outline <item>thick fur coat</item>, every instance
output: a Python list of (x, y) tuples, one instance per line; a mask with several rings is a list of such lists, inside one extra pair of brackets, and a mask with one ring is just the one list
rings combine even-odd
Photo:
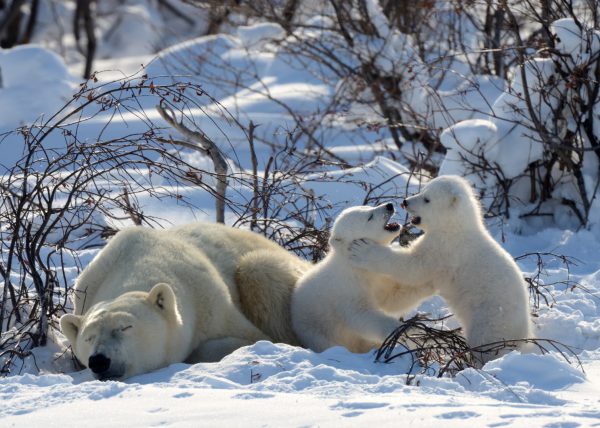
[[(510, 255), (491, 237), (484, 224), (480, 206), (469, 184), (462, 178), (455, 176), (441, 176), (429, 182), (421, 193), (406, 199), (403, 204), (406, 210), (412, 214), (414, 223), (424, 230), (424, 235), (420, 237), (408, 248), (394, 248), (369, 240), (357, 240), (351, 246), (351, 259), (354, 266), (393, 276), (416, 288), (433, 289), (444, 298), (462, 326), (468, 343), (472, 348), (500, 341), (532, 338), (532, 329), (526, 284), (520, 270)], [(507, 351), (479, 354), (483, 363)]]
[(98, 379), (121, 379), (149, 371), (177, 362), (216, 361), (236, 349), (262, 339), (296, 344), (297, 340), (291, 327), (290, 298), (295, 283), (308, 264), (262, 236), (251, 232), (211, 223), (195, 223), (167, 230), (157, 230), (139, 227), (131, 228), (119, 232), (81, 274), (76, 283), (74, 298), (74, 313), (61, 317), (61, 329), (70, 342), (77, 358), (92, 370)]
[(382, 245), (388, 245), (399, 233), (399, 225), (387, 223), (394, 212), (393, 204), (386, 204), (376, 207), (359, 206), (344, 210), (335, 221), (331, 233), (329, 254), (299, 280), (292, 298), (292, 320), (295, 331), (302, 345), (319, 352), (333, 346), (340, 345), (353, 352), (366, 352), (381, 345), (385, 338), (399, 326), (398, 318), (414, 307), (422, 300), (432, 294), (433, 290), (426, 287), (406, 287), (394, 277), (376, 272), (368, 267), (354, 267), (348, 258), (348, 247), (353, 240), (366, 237)]

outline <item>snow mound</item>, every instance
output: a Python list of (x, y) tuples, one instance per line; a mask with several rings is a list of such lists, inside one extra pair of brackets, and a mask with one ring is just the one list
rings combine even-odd
[[(543, 166), (553, 150), (554, 139), (560, 140), (581, 132), (579, 114), (578, 100), (587, 100), (590, 96), (584, 84), (580, 89), (565, 74), (587, 73), (590, 82), (594, 80), (593, 73), (600, 49), (600, 32), (572, 19), (561, 19), (553, 22), (550, 29), (556, 36), (556, 50), (549, 55), (534, 57), (513, 69), (511, 85), (492, 102), (484, 124), (480, 121), (463, 121), (450, 126), (442, 133), (442, 143), (448, 150), (440, 170), (441, 174), (454, 174), (467, 177), (481, 192), (496, 212), (510, 205), (514, 216), (532, 212), (532, 204), (539, 199), (541, 203), (535, 210), (552, 214), (545, 223), (535, 219), (531, 220), (532, 225), (539, 227), (551, 222), (562, 227), (575, 227), (578, 223), (574, 213), (562, 206), (564, 200), (572, 200), (580, 179), (583, 183), (588, 197), (595, 192), (594, 184), (597, 180), (598, 160), (583, 153), (581, 178), (573, 177), (580, 172), (570, 170), (562, 177), (555, 166), (547, 173), (556, 181), (552, 186), (549, 197), (539, 197), (529, 182), (527, 175), (548, 167)], [(496, 195), (506, 193), (506, 203), (500, 202)], [(592, 123), (594, 134), (598, 128), (595, 119)], [(599, 102), (594, 100), (594, 113), (598, 109)], [(598, 211), (597, 204), (593, 204), (591, 211)], [(586, 148), (585, 137), (579, 137)], [(590, 220), (598, 216), (589, 215)], [(509, 182), (509, 188), (502, 188)]]
[(484, 368), (484, 370), (507, 385), (511, 385), (526, 384), (532, 387), (550, 391), (559, 390), (574, 384), (584, 382), (585, 378), (583, 372), (565, 363), (555, 356), (550, 354), (542, 355), (530, 354), (522, 355), (517, 352), (512, 352), (503, 358), (489, 362)]
[[(549, 405), (564, 404), (568, 401), (556, 395), (556, 391), (568, 389), (577, 384), (587, 383), (582, 373), (552, 355), (524, 355), (514, 352), (486, 365), (483, 370), (467, 369), (454, 378), (439, 378), (419, 375), (411, 381), (421, 387), (408, 386), (406, 373), (411, 365), (409, 359), (387, 364), (374, 362), (374, 353), (354, 354), (341, 347), (335, 347), (318, 354), (308, 350), (283, 344), (260, 341), (253, 345), (239, 349), (217, 363), (175, 364), (157, 371), (131, 378), (124, 382), (100, 382), (93, 379), (89, 370), (68, 375), (16, 376), (0, 379), (0, 397), (6, 405), (0, 409), (0, 417), (29, 414), (48, 407), (93, 401), (112, 403), (145, 395), (152, 397), (155, 393), (163, 397), (167, 390), (172, 398), (190, 398), (204, 390), (213, 390), (207, 396), (216, 396), (227, 390), (241, 400), (279, 397), (286, 394), (310, 395), (316, 398), (338, 400), (336, 406), (344, 402), (344, 407), (359, 405), (356, 398), (363, 397), (360, 406), (371, 408), (367, 402), (374, 399), (391, 404), (400, 400), (409, 404), (426, 397), (452, 401), (461, 396), (468, 396), (470, 400), (482, 400)], [(10, 399), (19, 396), (29, 398), (25, 400)]]
[(332, 206), (343, 208), (347, 206), (369, 204), (369, 198), (381, 195), (397, 195), (399, 199), (408, 194), (416, 193), (419, 189), (419, 180), (407, 168), (396, 162), (382, 156), (376, 156), (373, 160), (359, 167), (306, 175), (303, 187), (310, 190), (317, 198), (324, 199)]
[(279, 24), (273, 23), (260, 23), (249, 26), (240, 26), (237, 30), (237, 35), (241, 43), (246, 47), (258, 48), (269, 41), (282, 40), (285, 36), (285, 31)]
[(551, 25), (551, 30), (556, 36), (555, 48), (562, 53), (570, 56), (575, 63), (579, 63), (587, 61), (593, 56), (597, 54), (600, 49), (600, 32), (596, 30), (587, 28), (581, 24), (576, 22), (571, 18), (564, 18), (553, 22)]
[(22, 45), (10, 49), (0, 50), (0, 66), (2, 71), (3, 87), (6, 88), (25, 86), (31, 87), (32, 84), (51, 83), (63, 80), (70, 80), (69, 73), (66, 66), (61, 58), (55, 53), (41, 47), (32, 45)]
[(25, 123), (31, 123), (44, 114), (48, 116), (60, 109), (71, 97), (75, 86), (75, 79), (71, 76), (62, 60), (57, 54), (38, 46), (26, 45), (0, 51), (0, 128), (12, 128)]
[(496, 125), (491, 120), (473, 119), (460, 122), (446, 129), (441, 135), (440, 140), (442, 144), (448, 151), (440, 167), (439, 175), (455, 174), (462, 170), (464, 161), (476, 162), (479, 153), (485, 153), (488, 155), (490, 149), (497, 150), (498, 130)]
[(320, 353), (287, 345), (263, 341), (239, 350), (221, 360), (222, 373), (228, 380), (240, 385), (255, 385), (256, 389), (263, 391), (292, 392), (312, 391), (329, 395), (352, 389), (359, 391), (365, 390), (376, 391), (389, 388), (393, 385), (402, 388), (406, 382), (401, 375), (395, 379), (383, 378), (408, 372), (410, 368), (410, 361), (403, 361), (398, 364), (384, 364), (374, 363), (374, 353), (354, 354), (342, 347), (334, 347)]

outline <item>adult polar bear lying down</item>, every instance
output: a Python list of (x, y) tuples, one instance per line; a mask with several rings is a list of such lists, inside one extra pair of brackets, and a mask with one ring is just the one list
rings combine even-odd
[(363, 353), (380, 346), (384, 339), (400, 325), (398, 318), (417, 305), (420, 301), (433, 294), (433, 289), (426, 286), (417, 288), (405, 286), (394, 277), (377, 272), (369, 267), (361, 268), (354, 267), (348, 258), (348, 247), (354, 239), (369, 238), (385, 246), (398, 236), (401, 227), (395, 223), (388, 223), (394, 212), (393, 204), (384, 204), (377, 207), (359, 206), (346, 209), (337, 217), (332, 229), (330, 239), (330, 250), (326, 257), (299, 280), (292, 296), (292, 322), (301, 344), (318, 352), (337, 345), (345, 346), (350, 351)]
[[(512, 258), (489, 234), (484, 224), (480, 206), (468, 182), (458, 176), (441, 176), (429, 182), (421, 193), (406, 199), (403, 203), (404, 207), (414, 217), (412, 222), (426, 232), (408, 248), (393, 248), (374, 241), (358, 240), (351, 245), (351, 259), (355, 266), (398, 278), (415, 287), (432, 287), (444, 298), (462, 326), (468, 343), (471, 348), (506, 340), (515, 340), (533, 337), (526, 285), (520, 270)], [(485, 353), (480, 355), (482, 363), (494, 358), (497, 354)]]
[(262, 236), (251, 232), (211, 223), (194, 223), (168, 230), (158, 230), (136, 227), (119, 232), (81, 274), (75, 285), (74, 314), (65, 314), (60, 321), (61, 329), (70, 342), (77, 358), (91, 369), (98, 379), (122, 379), (178, 362), (216, 361), (236, 349), (262, 339), (295, 344), (297, 340), (292, 330), (289, 312), (290, 296), (296, 281), (309, 264)]

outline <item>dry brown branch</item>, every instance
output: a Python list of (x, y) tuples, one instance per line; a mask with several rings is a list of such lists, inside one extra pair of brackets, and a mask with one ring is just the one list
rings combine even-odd
[[(11, 144), (10, 153), (23, 153), (9, 163), (5, 158), (0, 166), (0, 280), (3, 286), (0, 300), (0, 374), (8, 374), (21, 359), (30, 358), (30, 348), (46, 344), (49, 330), (57, 318), (68, 309), (68, 301), (73, 279), (72, 267), (82, 268), (78, 258), (78, 250), (104, 245), (104, 239), (116, 231), (106, 222), (115, 219), (153, 227), (158, 219), (141, 213), (137, 199), (140, 194), (157, 198), (175, 198), (182, 204), (191, 206), (183, 197), (156, 183), (153, 176), (157, 175), (170, 184), (189, 182), (193, 167), (182, 160), (169, 144), (160, 143), (167, 136), (147, 119), (148, 129), (126, 135), (105, 137), (104, 129), (111, 126), (122, 126), (119, 113), (130, 112), (141, 118), (148, 119), (137, 97), (152, 96), (162, 99), (177, 94), (181, 99), (181, 109), (193, 101), (185, 96), (182, 85), (152, 85), (137, 79), (125, 79), (121, 81), (87, 87), (84, 83), (80, 90), (62, 109), (47, 120), (6, 134), (0, 140), (0, 149)], [(108, 121), (97, 136), (79, 135), (82, 121), (90, 116)], [(196, 180), (196, 184), (211, 194), (211, 189)], [(125, 209), (127, 216), (117, 218), (115, 213)], [(15, 150), (14, 146), (21, 146), (23, 151)]]
[(252, 185), (253, 193), (252, 206), (252, 210), (250, 226), (250, 230), (255, 230), (257, 223), (257, 218), (259, 211), (259, 192), (258, 163), (258, 159), (257, 159), (254, 141), (254, 132), (257, 126), (252, 121), (249, 123), (248, 136), (248, 140), (250, 149), (252, 169)]
[(76, 42), (79, 47), (81, 37), (80, 34), (80, 27), (82, 24), (85, 31), (87, 43), (86, 44), (85, 57), (86, 59), (83, 77), (87, 79), (92, 75), (92, 66), (95, 54), (97, 43), (95, 33), (95, 26), (94, 17), (92, 13), (92, 8), (91, 4), (93, 0), (77, 0), (76, 9), (75, 8), (73, 29)]
[(449, 317), (433, 319), (426, 314), (418, 314), (405, 321), (402, 321), (401, 326), (388, 336), (377, 352), (375, 361), (389, 362), (397, 358), (407, 356), (411, 358), (411, 367), (409, 373), (414, 373), (414, 369), (424, 373), (430, 371), (435, 363), (441, 367), (436, 375), (440, 377), (447, 373), (452, 374), (474, 365), (473, 357), (465, 340), (460, 333), (462, 329), (446, 330), (431, 325), (442, 323)]
[(143, 221), (143, 215), (140, 211), (138, 207), (134, 206), (129, 197), (129, 193), (127, 188), (123, 188), (123, 198), (124, 204), (123, 208), (125, 212), (129, 215), (129, 217), (136, 226), (142, 225)]
[(22, 7), (25, 2), (24, 0), (13, 0), (4, 18), (0, 23), (0, 47), (5, 48), (9, 48), (17, 44), (19, 37), (20, 27), (22, 16)]
[(227, 185), (227, 179), (228, 165), (217, 146), (207, 135), (200, 131), (193, 131), (186, 127), (182, 121), (177, 121), (174, 111), (169, 107), (164, 107), (160, 104), (155, 107), (163, 119), (180, 133), (195, 143), (186, 146), (192, 148), (208, 156), (212, 161), (217, 175), (216, 194), (216, 221), (224, 224), (225, 200)]
[(390, 362), (398, 358), (409, 357), (410, 361), (407, 382), (410, 382), (415, 374), (424, 373), (441, 377), (447, 375), (453, 376), (457, 373), (467, 368), (481, 368), (483, 360), (487, 359), (491, 356), (496, 356), (509, 350), (516, 349), (523, 344), (531, 344), (536, 347), (540, 353), (545, 354), (553, 351), (558, 353), (568, 364), (574, 364), (583, 370), (581, 361), (577, 355), (574, 348), (551, 339), (531, 338), (516, 340), (499, 341), (471, 348), (461, 334), (461, 329), (448, 330), (435, 326), (443, 322), (451, 316), (435, 319), (429, 318), (427, 314), (418, 314), (405, 321), (393, 332), (386, 339), (376, 353), (376, 361)]

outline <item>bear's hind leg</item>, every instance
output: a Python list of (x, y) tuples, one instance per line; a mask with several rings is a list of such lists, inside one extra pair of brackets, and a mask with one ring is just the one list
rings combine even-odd
[(302, 341), (301, 345), (310, 349), (315, 352), (322, 352), (331, 347), (336, 346), (336, 343), (333, 343), (330, 339), (318, 332), (313, 332), (309, 334), (302, 334)]
[(367, 341), (381, 344), (400, 324), (399, 320), (387, 315), (382, 312), (375, 310), (362, 310), (349, 316), (347, 321), (350, 329)]
[(271, 337), (274, 342), (281, 342), (293, 345), (298, 345), (298, 340), (292, 328), (290, 307), (292, 294), (297, 281), (310, 264), (290, 254), (274, 252), (270, 250), (258, 250), (245, 254), (241, 259), (235, 273), (236, 284), (239, 290), (241, 309), (246, 317), (261, 330)]

